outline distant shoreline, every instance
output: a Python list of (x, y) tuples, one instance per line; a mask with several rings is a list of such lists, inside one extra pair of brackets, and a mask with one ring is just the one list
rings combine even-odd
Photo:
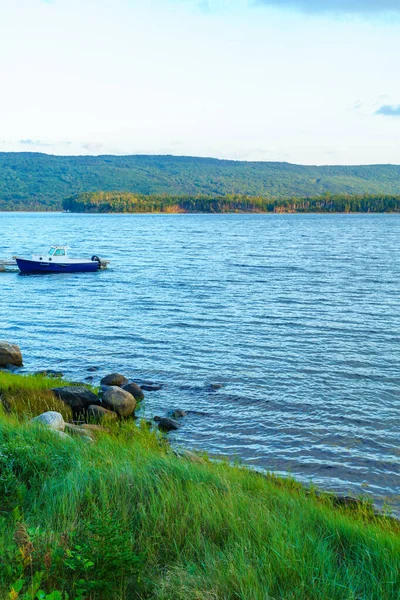
[(262, 215), (297, 215), (301, 214), (316, 215), (375, 215), (381, 214), (392, 215), (399, 215), (400, 211), (223, 211), (219, 212), (203, 211), (182, 211), (178, 212), (156, 211), (119, 212), (113, 211), (102, 212), (96, 211), (85, 211), (87, 212), (54, 210), (49, 211), (28, 209), (24, 210), (0, 210), (0, 214), (27, 214), (31, 213), (38, 214), (63, 214), (86, 215), (167, 215), (171, 216), (182, 215), (229, 215), (247, 215), (253, 215), (257, 214)]

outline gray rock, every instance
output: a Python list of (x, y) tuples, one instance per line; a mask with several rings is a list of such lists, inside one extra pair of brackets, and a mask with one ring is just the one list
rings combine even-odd
[(133, 415), (136, 407), (137, 401), (129, 392), (116, 386), (111, 386), (104, 392), (102, 400), (104, 406), (115, 412), (122, 417), (127, 417)]
[(157, 391), (161, 389), (162, 389), (162, 385), (158, 384), (143, 384), (140, 386), (143, 391), (149, 391), (149, 392), (153, 391)]
[(190, 461), (190, 462), (199, 463), (203, 463), (203, 465), (206, 461), (200, 456), (190, 451), (181, 449), (179, 450), (174, 450), (174, 454), (180, 458), (184, 458)]
[(334, 504), (337, 506), (356, 508), (360, 508), (364, 504), (362, 500), (354, 497), (352, 496), (335, 496), (334, 499)]
[(69, 435), (62, 431), (53, 429), (51, 431), (56, 434), (60, 437), (66, 439), (71, 439), (71, 437)]
[(117, 414), (107, 409), (102, 406), (96, 405), (90, 405), (87, 410), (87, 414), (88, 420), (95, 423), (99, 423), (105, 421), (115, 421), (117, 418)]
[(224, 387), (224, 385), (220, 383), (212, 383), (209, 385), (209, 389), (212, 391), (215, 391)]
[(74, 412), (84, 411), (88, 406), (100, 403), (98, 396), (83, 386), (63, 386), (65, 387), (53, 388), (52, 391), (55, 395), (71, 407)]
[(90, 366), (92, 367), (88, 367), (87, 370), (87, 371), (91, 372), (94, 372), (99, 370), (99, 368), (95, 366)]
[[(85, 424), (81, 425), (81, 429), (84, 429), (90, 437), (93, 437), (109, 432), (109, 429), (101, 425), (97, 424), (89, 423), (91, 424)], [(112, 419), (116, 419), (117, 415), (111, 411), (107, 411), (107, 413), (110, 412), (111, 418)], [(94, 406), (93, 409), (101, 408), (103, 407), (100, 407)], [(102, 409), (105, 410), (107, 409)]]
[(135, 383), (129, 383), (127, 384), (122, 386), (122, 389), (126, 391), (132, 395), (136, 400), (141, 400), (144, 398), (144, 394), (140, 386)]
[(8, 364), (2, 367), (3, 369), (14, 372), (20, 369), (19, 368), (19, 367), (14, 365)]
[(32, 421), (39, 424), (43, 425), (51, 429), (55, 430), (64, 431), (65, 427), (65, 423), (61, 413), (54, 411), (48, 411), (36, 417)]
[(112, 373), (102, 378), (100, 382), (103, 385), (112, 386), (116, 386), (121, 387), (125, 385), (129, 382), (127, 378), (122, 375), (118, 373)]
[(171, 416), (173, 419), (182, 418), (186, 416), (187, 416), (187, 412), (181, 409), (175, 409), (175, 410), (171, 412)]
[(0, 367), (8, 365), (18, 366), (22, 366), (23, 363), (22, 356), (20, 349), (17, 345), (8, 343), (4, 341), (0, 341)]
[(172, 419), (167, 417), (163, 417), (155, 416), (154, 421), (158, 424), (158, 428), (162, 431), (167, 431), (165, 432), (176, 430), (180, 428), (180, 424), (176, 421)]
[(86, 437), (90, 437), (88, 431), (82, 427), (73, 424), (67, 423), (65, 423), (65, 432), (74, 435), (82, 437), (82, 436)]

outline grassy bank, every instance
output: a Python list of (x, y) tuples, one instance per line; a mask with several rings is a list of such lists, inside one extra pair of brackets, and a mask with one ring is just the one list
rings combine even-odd
[(177, 457), (162, 437), (143, 422), (120, 422), (92, 443), (79, 438), (64, 439), (52, 432), (4, 412), (0, 417), (0, 598), (16, 599), (77, 600), (92, 599), (115, 600), (148, 599), (171, 600), (265, 600), (279, 599), (371, 600), (400, 598), (400, 524), (383, 517), (375, 517), (369, 505), (338, 509), (330, 496), (319, 497), (293, 481), (263, 476), (229, 464)]
[(17, 416), (30, 418), (40, 414), (46, 411), (56, 411), (61, 413), (66, 421), (72, 419), (72, 411), (66, 404), (54, 396), (51, 389), (56, 387), (70, 385), (65, 380), (57, 377), (38, 375), (20, 375), (4, 371), (0, 371), (0, 394), (2, 399), (2, 403), (6, 411)]

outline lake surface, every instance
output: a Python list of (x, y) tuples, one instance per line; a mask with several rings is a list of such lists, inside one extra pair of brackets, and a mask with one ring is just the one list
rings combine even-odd
[[(177, 408), (191, 411), (171, 439), (181, 445), (241, 459), (252, 467), (286, 473), (324, 488), (372, 496), (379, 505), (386, 501), (398, 512), (400, 504), (400, 215), (97, 215), (0, 213), (0, 259), (15, 254), (26, 255), (54, 244), (68, 243), (78, 256), (98, 255), (111, 260), (110, 269), (99, 273), (28, 276), (0, 272), (0, 338), (21, 345), (27, 370), (60, 369), (69, 377), (84, 380), (91, 365), (99, 366), (98, 378), (116, 370), (137, 381), (149, 380), (165, 385), (161, 391), (147, 393), (144, 412), (149, 417)], [(223, 384), (214, 390), (212, 384)]]

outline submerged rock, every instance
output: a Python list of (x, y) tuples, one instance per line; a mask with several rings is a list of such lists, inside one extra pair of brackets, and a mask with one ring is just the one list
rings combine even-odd
[(171, 416), (173, 419), (182, 418), (186, 416), (187, 416), (187, 412), (181, 409), (175, 409), (175, 410), (171, 412)]
[(209, 390), (212, 391), (216, 391), (224, 387), (224, 385), (220, 383), (211, 383), (209, 386)]
[[(87, 417), (91, 422), (100, 423), (104, 421), (112, 421), (117, 419), (117, 414), (114, 412), (107, 409), (102, 406), (96, 405), (90, 405), (87, 410)], [(86, 428), (85, 424), (81, 426)]]
[(53, 388), (52, 391), (56, 397), (60, 398), (64, 402), (71, 407), (74, 412), (84, 411), (88, 406), (100, 403), (98, 396), (83, 386), (63, 386), (65, 387)]
[(36, 372), (35, 375), (46, 377), (62, 378), (64, 374), (63, 372), (54, 370), (52, 369), (47, 369), (49, 370), (44, 370)]
[(143, 391), (149, 391), (149, 392), (153, 391), (157, 391), (163, 388), (161, 384), (141, 384), (141, 386), (140, 386)]
[(87, 371), (92, 372), (98, 371), (100, 369), (96, 366), (90, 366), (92, 367), (88, 367), (87, 370)]
[(128, 379), (124, 376), (122, 374), (116, 373), (112, 373), (102, 378), (100, 382), (103, 385), (110, 386), (114, 386), (121, 387), (129, 383)]
[(4, 341), (0, 341), (0, 367), (9, 366), (7, 365), (18, 366), (22, 366), (23, 362), (20, 348), (16, 345)]
[(122, 417), (127, 417), (133, 415), (136, 407), (137, 401), (128, 391), (116, 386), (111, 386), (104, 392), (102, 400), (104, 406), (113, 411)]
[(136, 400), (141, 400), (144, 398), (144, 394), (140, 386), (135, 383), (132, 382), (122, 386), (122, 389), (126, 391), (132, 395)]
[(165, 432), (176, 430), (180, 428), (180, 424), (176, 421), (168, 417), (164, 417), (155, 416), (154, 421), (158, 424), (158, 428), (162, 431), (167, 431)]
[(61, 413), (54, 411), (48, 411), (36, 417), (31, 421), (38, 423), (47, 427), (51, 429), (60, 431), (64, 431), (66, 425), (62, 416)]
[(19, 368), (19, 367), (15, 365), (9, 364), (7, 364), (1, 367), (1, 368), (9, 371), (14, 372), (20, 369)]

